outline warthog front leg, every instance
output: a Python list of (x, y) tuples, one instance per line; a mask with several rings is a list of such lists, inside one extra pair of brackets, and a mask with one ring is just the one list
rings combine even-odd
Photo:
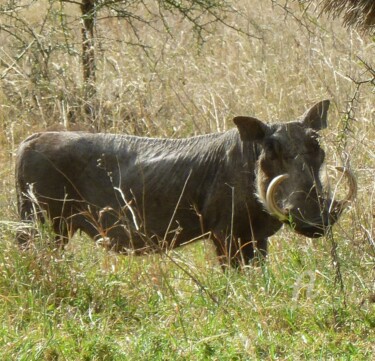
[(235, 268), (240, 268), (244, 266), (249, 265), (252, 260), (256, 257), (261, 259), (266, 257), (267, 253), (267, 238), (257, 241), (250, 240), (248, 241), (243, 241), (242, 239), (233, 237), (221, 238), (214, 236), (213, 240), (218, 258), (222, 268), (224, 270), (228, 268), (228, 266)]

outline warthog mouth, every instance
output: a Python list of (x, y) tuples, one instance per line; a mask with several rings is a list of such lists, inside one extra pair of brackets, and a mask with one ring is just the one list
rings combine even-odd
[(357, 183), (353, 174), (349, 169), (342, 167), (335, 167), (347, 180), (349, 187), (348, 192), (344, 199), (339, 201), (330, 199), (322, 201), (323, 207), (318, 216), (308, 220), (299, 215), (292, 214), (290, 210), (280, 208), (275, 199), (275, 195), (279, 185), (290, 176), (287, 174), (283, 174), (276, 177), (271, 181), (267, 189), (266, 194), (265, 206), (269, 213), (274, 216), (282, 222), (291, 226), (296, 232), (304, 235), (310, 238), (316, 238), (324, 235), (328, 228), (335, 223), (345, 208), (352, 202), (356, 195), (357, 191)]

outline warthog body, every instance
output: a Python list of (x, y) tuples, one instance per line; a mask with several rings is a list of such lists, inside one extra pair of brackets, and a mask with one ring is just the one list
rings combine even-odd
[[(40, 220), (51, 219), (58, 240), (65, 242), (79, 229), (110, 248), (123, 253), (154, 251), (164, 247), (176, 247), (196, 239), (211, 237), (224, 264), (229, 260), (232, 265), (251, 260), (256, 249), (265, 255), (267, 247), (267, 238), (272, 235), (285, 223), (291, 223), (294, 230), (309, 237), (321, 236), (330, 224), (335, 222), (341, 210), (342, 202), (333, 201), (324, 194), (319, 175), (324, 159), (324, 152), (319, 145), (316, 132), (325, 127), (329, 101), (315, 104), (299, 121), (267, 125), (251, 117), (236, 117), (234, 121), (237, 127), (226, 132), (183, 139), (157, 139), (123, 135), (82, 133), (78, 132), (46, 132), (32, 135), (21, 144), (16, 162), (16, 181), (20, 216), (24, 220), (31, 220), (36, 215)], [(280, 181), (269, 195), (267, 191), (271, 182), (279, 175), (288, 175), (288, 179)], [(21, 232), (17, 239), (22, 245), (28, 242), (28, 235)]]

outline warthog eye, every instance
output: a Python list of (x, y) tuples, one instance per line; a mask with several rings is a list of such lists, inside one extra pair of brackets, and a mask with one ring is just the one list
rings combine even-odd
[(282, 151), (280, 143), (276, 139), (270, 138), (269, 138), (265, 140), (264, 147), (266, 154), (267, 158), (272, 159), (274, 159), (280, 157)]

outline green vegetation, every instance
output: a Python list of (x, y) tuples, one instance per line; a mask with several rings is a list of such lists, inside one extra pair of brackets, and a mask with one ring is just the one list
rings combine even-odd
[[(80, 24), (74, 5), (66, 3), (63, 10), (47, 1), (30, 2), (32, 7), (17, 10), (20, 44), (6, 30), (12, 28), (14, 20), (0, 8), (0, 162), (0, 347), (2, 360), (368, 360), (375, 358), (375, 247), (374, 238), (375, 180), (374, 43), (369, 37), (344, 29), (340, 22), (317, 17), (311, 6), (303, 16), (298, 4), (279, 1), (236, 1), (237, 13), (227, 13), (226, 23), (246, 30), (242, 34), (215, 22), (198, 40), (190, 25), (172, 14), (164, 15), (172, 32), (167, 36), (162, 25), (152, 18), (153, 33), (148, 24), (137, 23), (137, 36), (128, 31), (130, 25), (104, 16), (97, 23), (96, 124), (85, 117), (79, 41)], [(271, 121), (293, 119), (315, 102), (327, 98), (332, 100), (328, 127), (322, 138), (329, 166), (349, 162), (358, 179), (358, 199), (335, 226), (331, 236), (312, 241), (285, 229), (270, 239), (269, 259), (263, 264), (249, 267), (240, 272), (221, 272), (209, 241), (199, 242), (162, 255), (127, 257), (107, 252), (82, 235), (77, 235), (63, 252), (51, 249), (49, 242), (53, 237), (48, 227), (40, 227), (33, 249), (22, 253), (13, 242), (19, 227), (14, 186), (14, 155), (20, 141), (33, 132), (48, 129), (86, 129), (152, 136), (180, 137), (225, 130), (232, 127), (231, 118), (236, 115), (252, 115)], [(337, 194), (346, 191), (339, 185)]]

